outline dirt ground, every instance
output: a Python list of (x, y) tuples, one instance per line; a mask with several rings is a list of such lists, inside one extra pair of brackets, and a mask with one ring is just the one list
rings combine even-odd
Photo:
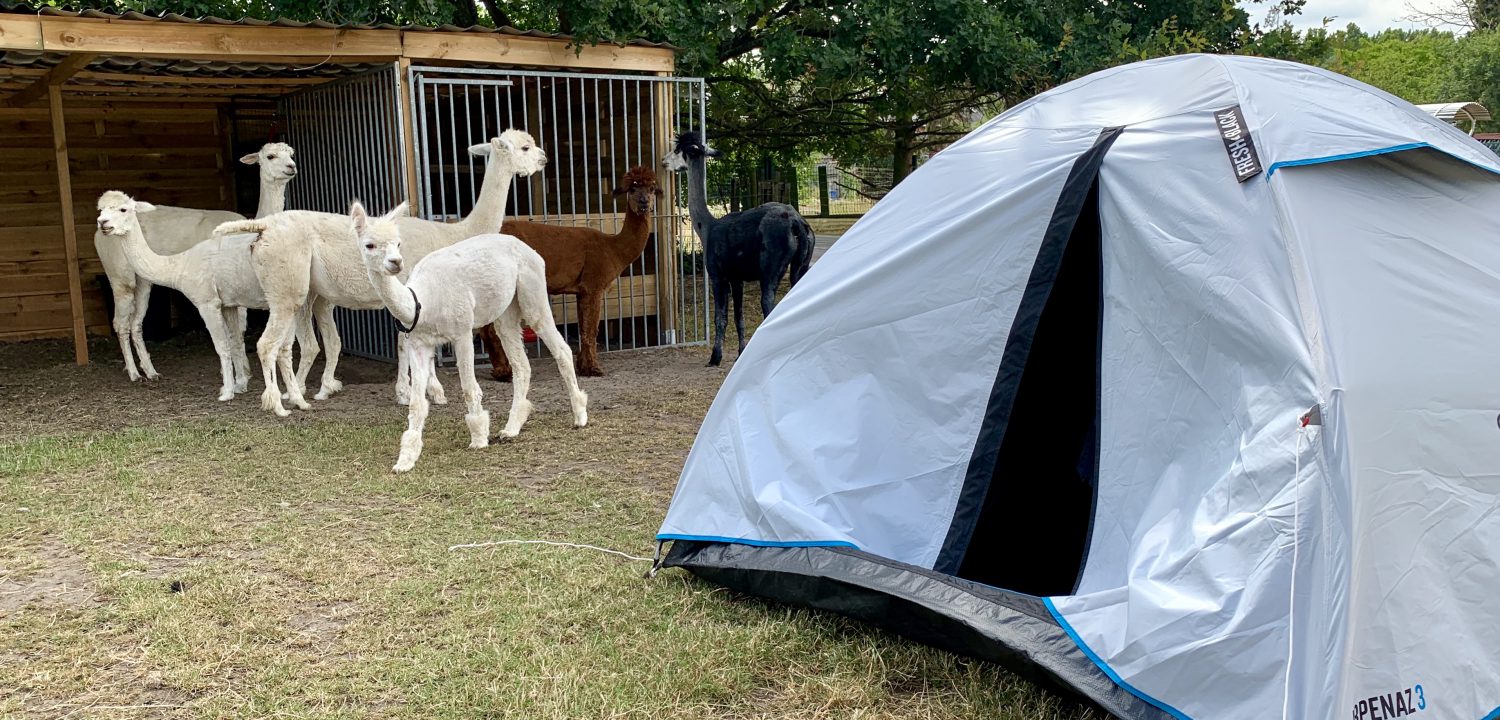
[[(259, 409), (260, 372), (251, 347), (252, 379), (249, 391), (230, 402), (218, 402), (219, 369), (205, 336), (187, 334), (148, 347), (161, 380), (129, 382), (118, 347), (112, 340), (93, 338), (90, 344), (91, 365), (75, 366), (71, 342), (58, 340), (0, 344), (0, 441), (66, 431), (100, 431), (209, 418), (224, 418), (242, 422), (278, 424), (328, 420), (386, 420), (405, 416), (405, 408), (394, 405), (394, 365), (345, 355), (339, 361), (337, 374), (346, 389), (327, 401), (312, 401), (312, 411), (294, 411), (285, 421)], [(727, 363), (717, 369), (704, 367), (708, 354), (705, 348), (649, 349), (604, 354), (605, 378), (580, 378), (582, 388), (590, 394), (591, 414), (611, 411), (627, 395), (638, 396), (691, 394), (713, 396), (735, 357), (731, 340)], [(549, 358), (533, 359), (532, 402), (551, 406), (563, 396), (555, 364)], [(491, 413), (502, 417), (508, 405), (510, 386), (489, 380), (485, 363), (477, 372)], [(457, 372), (452, 366), (439, 369), (439, 377), (453, 407), (462, 408)], [(320, 356), (310, 377), (308, 395), (315, 393), (324, 361)], [(436, 416), (453, 413), (435, 405)]]

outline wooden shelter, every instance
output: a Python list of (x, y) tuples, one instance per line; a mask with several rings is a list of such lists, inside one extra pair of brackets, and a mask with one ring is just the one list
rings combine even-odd
[[(0, 6), (0, 270), (0, 341), (72, 336), (77, 363), (88, 363), (87, 332), (108, 333), (107, 292), (95, 281), (101, 271), (91, 240), (95, 198), (104, 189), (149, 189), (149, 200), (163, 204), (254, 212), (255, 173), (234, 161), (272, 135), (280, 98), (386, 67), (406, 108), (416, 107), (408, 68), (508, 68), (576, 73), (623, 73), (651, 78), (672, 75), (674, 49), (642, 41), (620, 46), (575, 46), (564, 36), (502, 28), (411, 27), (223, 19), (57, 11), (6, 11)], [(419, 208), (420, 169), (415, 161), (415, 112), (394, 113), (404, 140), (405, 196)]]

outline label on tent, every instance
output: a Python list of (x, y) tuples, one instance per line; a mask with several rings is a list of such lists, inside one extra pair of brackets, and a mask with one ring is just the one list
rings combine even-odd
[(1261, 173), (1262, 169), (1258, 155), (1239, 105), (1215, 112), (1215, 119), (1238, 181), (1242, 183)]

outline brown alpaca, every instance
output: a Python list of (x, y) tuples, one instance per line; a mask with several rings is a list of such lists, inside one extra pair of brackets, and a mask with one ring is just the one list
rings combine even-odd
[[(638, 166), (629, 170), (612, 194), (625, 197), (625, 219), (619, 232), (612, 235), (587, 227), (563, 227), (525, 221), (505, 221), (500, 232), (516, 236), (539, 253), (545, 261), (547, 290), (551, 294), (577, 295), (580, 317), (580, 346), (575, 365), (579, 376), (604, 376), (598, 360), (597, 335), (606, 290), (644, 250), (650, 233), (650, 219), (654, 198), (663, 196), (655, 175), (648, 167)], [(480, 332), (492, 366), (491, 375), (500, 382), (510, 381), (511, 371), (493, 328), (487, 325)]]

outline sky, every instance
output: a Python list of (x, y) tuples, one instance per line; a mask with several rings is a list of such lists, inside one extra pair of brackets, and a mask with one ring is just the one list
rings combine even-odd
[[(1329, 26), (1334, 29), (1342, 28), (1350, 22), (1358, 24), (1364, 31), (1371, 32), (1391, 27), (1416, 28), (1425, 27), (1419, 23), (1409, 22), (1401, 19), (1411, 13), (1407, 5), (1420, 9), (1429, 9), (1447, 5), (1449, 0), (1308, 0), (1301, 16), (1292, 19), (1294, 25), (1303, 28), (1320, 26), (1324, 17), (1331, 16), (1336, 17)], [(1251, 14), (1252, 22), (1262, 19), (1265, 12), (1264, 5), (1252, 5), (1241, 0)]]

